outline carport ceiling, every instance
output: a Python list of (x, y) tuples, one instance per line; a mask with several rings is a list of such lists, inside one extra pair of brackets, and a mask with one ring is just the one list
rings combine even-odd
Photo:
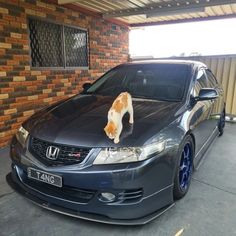
[(131, 26), (139, 26), (157, 24), (169, 23), (187, 21), (196, 21), (208, 19), (214, 19), (230, 17), (236, 17), (236, 0), (165, 0), (99, 0), (101, 1), (93, 0), (58, 0), (58, 4), (72, 7), (72, 5), (89, 10), (90, 12), (94, 12), (100, 15), (104, 18), (112, 20), (119, 20)]

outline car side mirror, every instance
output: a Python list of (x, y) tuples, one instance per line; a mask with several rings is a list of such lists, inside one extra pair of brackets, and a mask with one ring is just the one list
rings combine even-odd
[(204, 88), (200, 90), (199, 95), (198, 97), (195, 97), (195, 100), (198, 101), (211, 100), (216, 99), (219, 95), (216, 89), (210, 88)]
[(90, 88), (92, 84), (90, 83), (84, 83), (83, 86), (84, 91), (86, 91)]

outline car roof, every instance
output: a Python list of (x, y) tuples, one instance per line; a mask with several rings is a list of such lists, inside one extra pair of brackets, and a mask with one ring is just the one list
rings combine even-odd
[(189, 65), (195, 67), (203, 67), (207, 68), (207, 66), (203, 63), (199, 61), (189, 60), (170, 59), (160, 59), (156, 60), (138, 60), (130, 62), (128, 62), (122, 65), (133, 65), (138, 64), (136, 65), (153, 64), (182, 64)]

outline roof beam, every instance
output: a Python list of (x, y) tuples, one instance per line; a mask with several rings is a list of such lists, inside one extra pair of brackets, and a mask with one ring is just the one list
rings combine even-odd
[(175, 10), (171, 10), (167, 11), (159, 12), (150, 13), (146, 14), (146, 18), (156, 17), (169, 16), (182, 14), (195, 13), (200, 13), (205, 12), (205, 7), (200, 7), (196, 8), (186, 9)]
[(196, 18), (184, 19), (172, 20), (155, 22), (151, 22), (135, 23), (131, 23), (130, 26), (132, 28), (151, 26), (164, 25), (174, 24), (185, 23), (197, 22), (208, 21), (213, 20), (226, 19), (236, 18), (236, 14), (234, 13), (235, 14), (226, 15), (214, 16), (202, 17)]
[(75, 0), (58, 0), (58, 4), (61, 5), (70, 3), (74, 3), (78, 1)]
[(161, 2), (149, 5), (146, 7), (136, 8), (132, 8), (114, 11), (110, 11), (103, 14), (103, 18), (107, 18), (122, 17), (136, 15), (156, 14), (160, 13), (160, 14), (177, 11), (190, 11), (196, 8), (215, 6), (220, 5), (231, 4), (236, 3), (236, 0), (195, 0), (183, 1), (179, 0), (178, 2)]
[[(84, 7), (82, 7), (76, 4), (69, 4), (71, 3), (61, 6), (64, 8), (70, 9), (71, 10), (76, 11), (85, 15), (92, 16), (98, 18), (102, 18), (102, 14), (100, 12), (96, 12), (92, 10), (88, 9)], [(111, 23), (114, 24), (126, 27), (129, 27), (129, 24), (121, 20), (115, 19), (106, 19), (106, 21)], [(46, 1), (50, 4), (54, 4), (59, 5), (58, 0), (48, 0)]]

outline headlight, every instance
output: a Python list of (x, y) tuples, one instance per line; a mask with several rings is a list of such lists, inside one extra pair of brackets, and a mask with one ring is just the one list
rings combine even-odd
[(165, 148), (165, 141), (161, 141), (163, 142), (154, 143), (141, 147), (137, 147), (117, 148), (103, 148), (98, 155), (94, 161), (93, 164), (113, 164), (118, 163), (135, 162), (144, 160), (149, 158), (153, 156), (154, 155), (161, 153)]
[(16, 135), (17, 140), (21, 143), (22, 146), (24, 146), (27, 138), (29, 134), (28, 131), (21, 126), (17, 132)]

